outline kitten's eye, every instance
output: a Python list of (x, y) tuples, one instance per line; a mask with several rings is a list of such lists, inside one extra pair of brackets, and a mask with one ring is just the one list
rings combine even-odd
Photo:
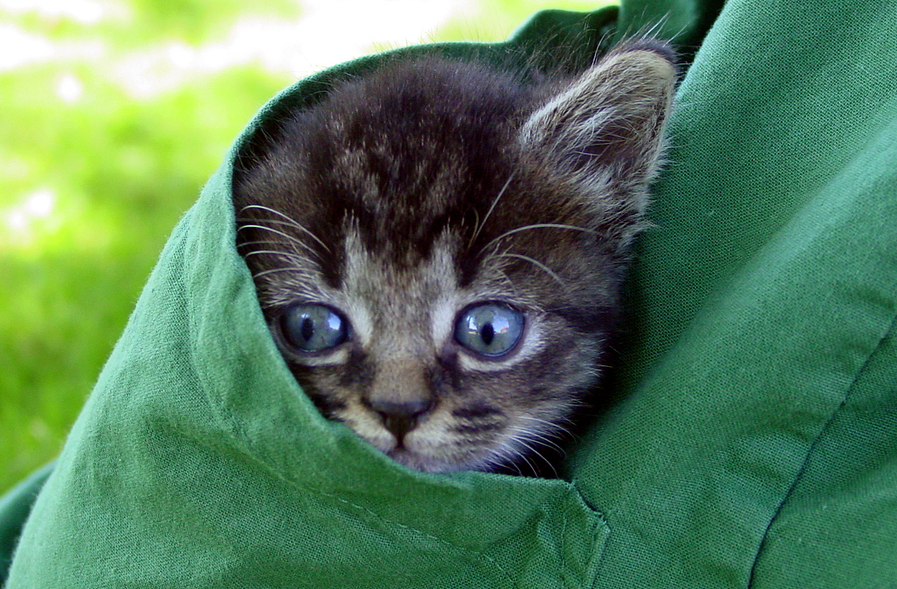
[(328, 306), (314, 304), (299, 304), (289, 308), (281, 318), (281, 326), (284, 337), (289, 344), (302, 352), (319, 352), (339, 345), (348, 339), (348, 322), (339, 314)]
[(524, 318), (522, 313), (510, 307), (494, 303), (487, 303), (471, 307), (461, 313), (455, 328), (455, 338), (462, 345), (470, 350), (487, 357), (497, 357), (505, 355), (515, 348), (522, 334), (524, 323)]

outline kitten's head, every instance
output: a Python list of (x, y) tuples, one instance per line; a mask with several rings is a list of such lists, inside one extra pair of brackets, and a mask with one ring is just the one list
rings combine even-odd
[(344, 423), (377, 448), (407, 466), (424, 471), (489, 470), (521, 460), (558, 434), (598, 380), (601, 359), (619, 307), (619, 291), (631, 241), (639, 230), (647, 200), (646, 188), (658, 168), (676, 75), (670, 52), (662, 45), (644, 40), (618, 49), (575, 80), (529, 82), (476, 65), (434, 58), (388, 65), (366, 77), (337, 85), (321, 102), (291, 115), (275, 133), (260, 134), (238, 164), (234, 186), (240, 249), (250, 267), (273, 337), (300, 384), (325, 416)]

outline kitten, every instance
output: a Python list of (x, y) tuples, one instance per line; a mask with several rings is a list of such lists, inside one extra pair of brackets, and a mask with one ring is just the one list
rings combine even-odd
[(485, 66), (430, 56), (410, 62), (394, 61), (361, 78), (337, 83), (318, 103), (298, 110), (256, 135), (238, 159), (234, 182), (239, 247), (253, 275), (258, 296), (274, 338), (293, 374), (325, 417), (344, 423), (369, 443), (407, 467), (430, 472), (465, 470), (514, 471), (552, 446), (595, 386), (620, 307), (620, 289), (633, 239), (642, 227), (648, 187), (658, 168), (677, 74), (672, 51), (659, 42), (642, 39), (616, 49), (576, 79), (543, 79), (491, 70)]

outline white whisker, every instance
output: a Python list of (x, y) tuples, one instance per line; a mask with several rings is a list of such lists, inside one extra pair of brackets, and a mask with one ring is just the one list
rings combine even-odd
[(517, 292), (517, 289), (515, 285), (508, 275), (504, 271), (499, 268), (495, 268), (496, 272), (509, 284), (512, 292)]
[(291, 267), (285, 267), (279, 268), (271, 269), (256, 273), (252, 275), (253, 279), (257, 279), (263, 276), (275, 273), (282, 272), (296, 272), (298, 269)]
[[(513, 444), (504, 449), (508, 452), (501, 457), (502, 461), (498, 464), (507, 464), (509, 458), (512, 460), (510, 464), (514, 467), (522, 477), (523, 473), (518, 463), (521, 461), (527, 464), (531, 472), (535, 473), (537, 469), (529, 459), (528, 453), (517, 447), (517, 444)], [(532, 450), (524, 442), (523, 445), (528, 450)]]
[(556, 281), (560, 285), (565, 288), (567, 286), (561, 278), (557, 274), (544, 264), (530, 257), (521, 254), (509, 253), (506, 252), (498, 255), (499, 258), (508, 257), (520, 259), (531, 263), (545, 272)]
[(529, 440), (537, 443), (545, 447), (553, 449), (566, 457), (566, 452), (553, 438), (541, 433), (532, 431), (528, 431), (527, 434), (529, 436)]
[(481, 232), (496, 206), (499, 201), (505, 193), (516, 174), (516, 170), (510, 174), (508, 179), (491, 204), (486, 214), (483, 218), (482, 221), (477, 224), (475, 231), (469, 242), (468, 247), (473, 244)]
[[(555, 477), (558, 477), (559, 475), (554, 465), (542, 454), (534, 447), (529, 442), (526, 438), (516, 438), (515, 441), (526, 449), (529, 454), (537, 457), (550, 467)], [(521, 453), (521, 455), (533, 471), (536, 472), (536, 471), (531, 462), (527, 459), (525, 454)]]
[[(314, 249), (310, 246), (294, 236), (290, 235), (286, 233), (264, 225), (257, 225), (254, 224), (250, 225), (243, 225), (238, 228), (238, 232), (244, 229), (258, 229), (268, 231), (286, 238), (308, 251), (312, 253), (316, 253)], [(259, 241), (255, 242), (245, 242), (238, 245), (246, 245), (250, 243), (256, 244), (257, 243), (270, 243), (276, 246), (276, 242), (264, 242)]]
[(597, 234), (595, 231), (577, 226), (563, 224), (545, 223), (540, 224), (534, 224), (520, 227), (510, 230), (495, 238), (485, 245), (483, 249), (486, 250), (495, 243), (505, 238), (517, 233), (533, 229), (557, 229), (578, 231), (595, 235)]
[(287, 220), (290, 224), (292, 226), (308, 235), (324, 248), (327, 252), (332, 253), (325, 243), (312, 232), (287, 215), (275, 209), (261, 205), (247, 205), (241, 209), (241, 213), (249, 209), (254, 209), (263, 210), (277, 215)]
[(543, 446), (552, 448), (566, 456), (566, 452), (557, 442), (557, 438), (565, 435), (569, 435), (568, 431), (557, 424), (552, 423), (548, 421), (535, 418), (531, 418), (527, 416), (520, 416), (521, 419), (533, 421), (548, 425), (552, 431), (551, 432), (534, 430), (529, 429), (525, 430), (525, 436), (528, 440), (533, 441)]
[(281, 257), (302, 262), (308, 262), (307, 258), (302, 256), (281, 251), (269, 250), (255, 250), (245, 253), (243, 258), (248, 258), (255, 255), (269, 255)]
[(558, 418), (554, 421), (539, 418), (529, 415), (522, 415), (518, 418), (529, 421), (543, 424), (552, 429), (561, 429), (558, 422), (565, 422), (573, 426), (574, 420), (568, 416), (563, 416)]

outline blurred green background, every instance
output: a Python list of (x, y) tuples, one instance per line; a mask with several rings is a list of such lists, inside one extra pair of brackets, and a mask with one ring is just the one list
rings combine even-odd
[(501, 40), (541, 7), (593, 10), (608, 1), (466, 0), (256, 0), (251, 5), (233, 0), (189, 0), (173, 3), (144, 0), (0, 0), (0, 493), (55, 456), (118, 337), (165, 240), (250, 117), (276, 91), (311, 72), (371, 51), (418, 42), (450, 40)]

